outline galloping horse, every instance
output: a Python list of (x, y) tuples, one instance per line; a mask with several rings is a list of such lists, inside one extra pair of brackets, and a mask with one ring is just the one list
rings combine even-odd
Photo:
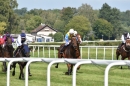
[[(62, 47), (63, 46), (65, 45), (63, 43), (58, 50), (58, 58), (71, 58), (75, 59), (80, 58), (79, 42), (81, 41), (77, 40), (80, 38), (74, 37), (72, 37), (71, 40), (70, 44), (68, 45), (62, 55), (60, 52), (60, 50)], [(68, 70), (69, 71), (64, 74), (69, 75), (73, 72), (72, 71), (73, 65), (71, 64), (67, 64)], [(58, 62), (57, 65), (54, 67), (58, 68)], [(79, 37), (81, 37), (80, 35)], [(80, 39), (80, 40), (81, 40), (82, 39)]]
[[(121, 55), (121, 60), (125, 60), (127, 57), (129, 61), (130, 59), (130, 39), (127, 39), (125, 44), (119, 49), (116, 50), (116, 55), (117, 61), (120, 55)], [(122, 65), (121, 68), (122, 70)]]
[[(19, 79), (24, 79), (24, 75), (23, 70), (27, 63), (28, 62), (13, 62), (13, 65), (12, 66), (14, 69), (12, 73), (13, 77), (15, 74), (15, 68), (17, 63), (18, 63), (20, 68), (20, 72)], [(25, 46), (29, 46), (27, 45), (25, 45), (22, 47), (18, 49), (15, 49), (18, 51), (15, 51), (14, 57), (17, 58), (26, 57), (30, 57), (30, 52), (27, 52), (25, 56), (24, 50), (25, 52), (24, 47)], [(30, 68), (29, 71), (29, 76), (31, 76), (30, 72)], [(29, 49), (29, 48), (28, 47), (28, 49)]]
[[(5, 45), (3, 49), (3, 57), (5, 58), (9, 58), (13, 57), (13, 53), (14, 49), (12, 45), (12, 38), (11, 37), (7, 37), (6, 40)], [(6, 62), (3, 62), (3, 71), (6, 72), (7, 71), (7, 67)]]

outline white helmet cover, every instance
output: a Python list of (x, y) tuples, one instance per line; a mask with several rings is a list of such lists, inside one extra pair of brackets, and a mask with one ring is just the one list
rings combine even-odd
[(77, 33), (77, 31), (74, 31), (75, 36)]
[(69, 32), (71, 34), (75, 33), (74, 32), (74, 29), (70, 29)]

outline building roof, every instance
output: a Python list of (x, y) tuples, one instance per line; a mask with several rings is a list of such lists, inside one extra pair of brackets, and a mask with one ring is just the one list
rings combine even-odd
[(36, 33), (40, 31), (46, 27), (48, 27), (57, 32), (58, 31), (53, 28), (45, 24), (42, 24), (38, 26), (38, 27), (31, 31), (31, 33)]

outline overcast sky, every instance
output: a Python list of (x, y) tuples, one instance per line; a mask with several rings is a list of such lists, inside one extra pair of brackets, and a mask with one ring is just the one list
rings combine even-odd
[(19, 5), (18, 4), (18, 9), (25, 7), (29, 10), (32, 9), (36, 8), (39, 9), (40, 9), (40, 8), (44, 10), (45, 8), (45, 10), (52, 9), (62, 9), (64, 7), (73, 7), (77, 8), (81, 6), (82, 4), (86, 4), (90, 5), (93, 9), (101, 9), (102, 5), (105, 3), (106, 3), (113, 8), (113, 7), (117, 7), (116, 8), (121, 10), (119, 11), (123, 11), (130, 10), (130, 0), (17, 0), (17, 1)]

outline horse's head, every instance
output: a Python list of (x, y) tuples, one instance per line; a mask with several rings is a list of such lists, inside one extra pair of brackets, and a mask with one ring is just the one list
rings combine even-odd
[(11, 37), (7, 37), (6, 40), (4, 48), (4, 56), (7, 57), (13, 57), (13, 53), (14, 49), (12, 43), (12, 38)]
[(78, 46), (78, 44), (77, 37), (73, 36), (72, 38), (71, 36), (71, 42), (70, 43), (74, 48), (75, 50)]
[(12, 38), (10, 37), (6, 37), (6, 45), (12, 45)]
[(130, 39), (127, 39), (125, 44), (125, 48), (128, 50), (130, 50)]
[(82, 40), (81, 37), (82, 36), (78, 34), (76, 35), (78, 43), (81, 44)]

